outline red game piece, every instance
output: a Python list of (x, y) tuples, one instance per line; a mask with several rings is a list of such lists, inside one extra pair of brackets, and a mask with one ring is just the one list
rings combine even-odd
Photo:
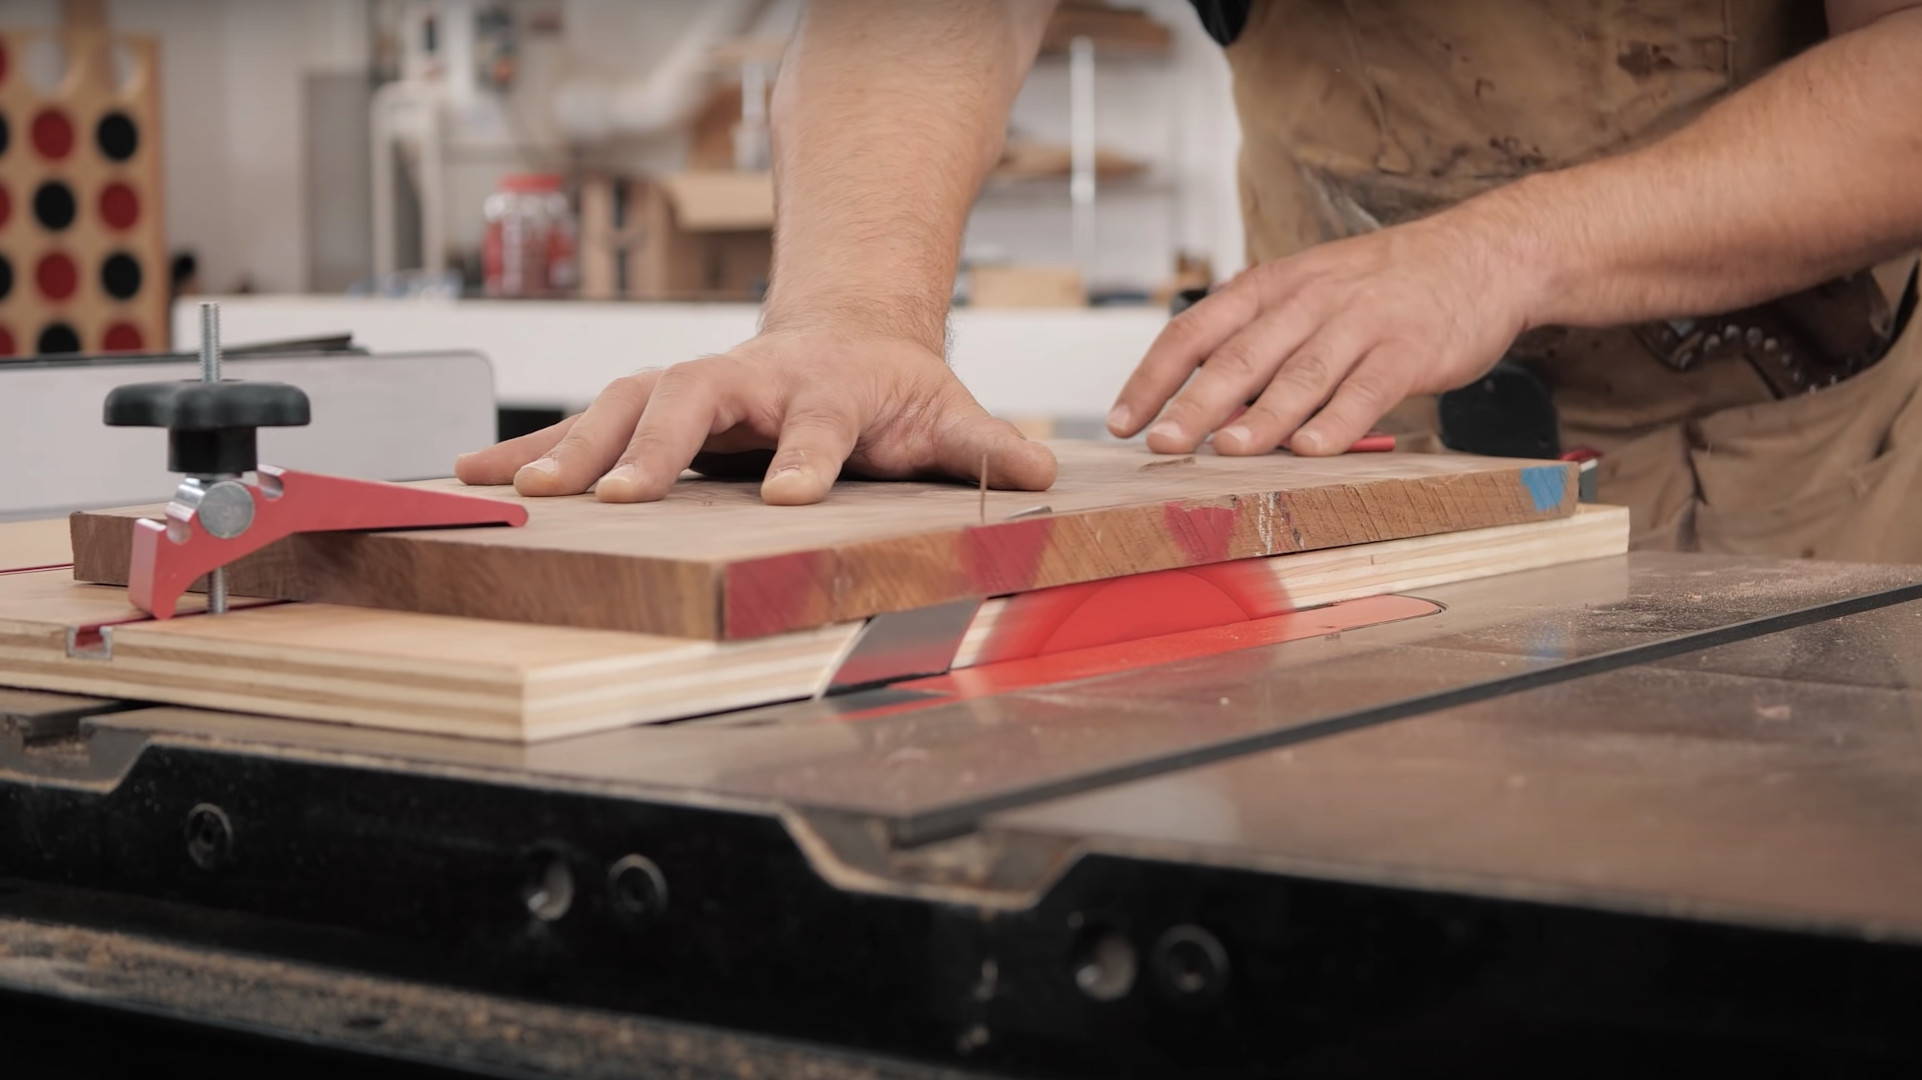
[(116, 322), (107, 329), (102, 340), (102, 349), (107, 352), (138, 351), (144, 347), (143, 338), (138, 328), (126, 322)]
[(49, 107), (40, 111), (33, 120), (31, 130), (32, 143), (42, 156), (50, 160), (64, 159), (72, 150), (74, 139), (73, 127), (65, 113), (56, 108)]
[(59, 251), (42, 256), (36, 268), (36, 280), (42, 295), (48, 299), (58, 301), (68, 299), (74, 293), (78, 278), (77, 270), (71, 258)]
[(140, 207), (138, 196), (132, 188), (123, 182), (115, 181), (103, 187), (99, 200), (99, 210), (101, 217), (110, 227), (123, 230), (132, 226), (139, 219)]

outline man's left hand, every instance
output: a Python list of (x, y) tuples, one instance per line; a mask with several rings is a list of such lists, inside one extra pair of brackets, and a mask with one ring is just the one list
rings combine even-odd
[(1327, 455), (1344, 451), (1403, 399), (1464, 386), (1488, 371), (1530, 321), (1533, 291), (1540, 287), (1527, 271), (1511, 224), (1470, 204), (1429, 218), (1326, 244), (1250, 269), (1169, 322), (1123, 388), (1108, 421), (1111, 432), (1125, 438), (1148, 426), (1148, 448), (1161, 453), (1189, 453), (1212, 434), (1221, 454), (1261, 454), (1283, 445), (1302, 455)]

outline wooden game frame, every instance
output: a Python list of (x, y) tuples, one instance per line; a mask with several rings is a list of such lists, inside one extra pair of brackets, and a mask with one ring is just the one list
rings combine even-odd
[[(11, 284), (0, 297), (0, 356), (58, 352), (155, 352), (168, 348), (169, 263), (165, 245), (159, 105), (159, 45), (152, 36), (109, 33), (97, 3), (69, 3), (64, 26), (52, 30), (0, 29), (0, 116), (8, 130), (0, 157), (0, 252)], [(47, 40), (58, 42), (65, 56), (65, 73), (51, 90), (36, 88), (28, 70), (30, 53)], [(43, 186), (49, 190), (49, 207), (59, 208), (58, 189), (67, 191), (73, 208), (71, 222), (52, 228), (37, 204)], [(123, 148), (129, 127), (134, 141), (124, 156), (111, 155), (103, 147)], [(128, 62), (124, 82), (116, 79), (116, 54)], [(112, 116), (126, 121), (103, 133), (102, 122)]]

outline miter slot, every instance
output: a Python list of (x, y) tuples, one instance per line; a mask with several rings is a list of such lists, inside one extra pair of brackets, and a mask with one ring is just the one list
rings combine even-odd
[(73, 659), (112, 660), (112, 649), (111, 626), (84, 625), (67, 628), (66, 637), (66, 654)]

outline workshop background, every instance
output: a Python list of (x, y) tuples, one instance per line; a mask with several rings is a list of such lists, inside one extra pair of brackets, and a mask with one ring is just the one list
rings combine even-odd
[[(6, 0), (0, 30), (24, 33), (12, 77), (49, 94), (68, 76), (57, 30), (77, 12), (96, 11), (114, 45), (111, 79), (139, 79), (123, 42), (149, 36), (157, 46), (151, 83), (120, 87), (157, 105), (157, 176), (152, 193), (171, 266), (146, 280), (172, 282), (172, 347), (193, 347), (196, 299), (221, 297), (228, 343), (347, 332), (376, 352), (474, 347), (488, 355), (510, 427), (583, 405), (613, 377), (726, 349), (751, 335), (765, 274), (771, 209), (764, 97), (798, 0), (130, 0), (101, 4)], [(1170, 293), (1238, 270), (1242, 246), (1233, 167), (1238, 142), (1224, 58), (1182, 0), (1063, 4), (1014, 111), (1005, 161), (980, 197), (968, 230), (955, 322), (954, 365), (985, 404), (1040, 434), (1095, 435), (1103, 407), (1165, 318)], [(5, 312), (16, 354), (34, 352), (50, 305), (24, 287)], [(71, 348), (107, 351), (88, 324), (77, 324)], [(17, 151), (30, 149), (25, 117), (15, 121)], [(1012, 363), (1018, 349), (1047, 363)]]
[[(809, 508), (764, 503), (753, 477), (690, 476), (646, 506), (446, 481), (455, 455), (590, 398), (610, 379), (729, 347), (752, 334), (770, 253), (765, 88), (795, 5), (754, 0), (0, 0), (0, 529), (0, 1076), (691, 1078), (857, 1080), (1447, 1076), (1922, 1077), (1922, 564), (1849, 563), (1778, 539), (1811, 521), (1850, 546), (1909, 552), (1899, 498), (1919, 485), (1913, 355), (1829, 348), (1821, 331), (1879, 327), (1771, 310), (1607, 332), (1665, 357), (1619, 379), (1625, 403), (1698, 404), (1660, 391), (1714, 350), (1783, 395), (1822, 386), (1826, 439), (1786, 399), (1674, 420), (1607, 459), (1616, 476), (1673, 464), (1693, 521), (1782, 556), (1630, 549), (1630, 508), (1596, 502), (1604, 459), (1577, 445), (1556, 459), (1411, 452), (1384, 432), (1335, 455), (1166, 453), (1107, 437), (1055, 441), (1059, 475), (1047, 491), (997, 489), (993, 445), (974, 483), (849, 481)], [(1237, 269), (1232, 116), (1220, 54), (1177, 0), (1126, 8), (1067, 1), (1014, 117), (1008, 155), (974, 213), (954, 324), (955, 367), (989, 408), (1057, 436), (1087, 432), (1183, 290)], [(1619, 53), (1581, 27), (1597, 66), (1731, 53), (1650, 5), (1567, 2), (1540, 13), (1619, 8), (1680, 37), (1674, 50)], [(1548, 395), (1504, 373), (1436, 413), (1522, 435), (1506, 406)], [(1831, 126), (1902, 116), (1899, 83), (1863, 78)], [(1797, 182), (1890, 175), (1865, 157)], [(1854, 292), (1816, 287), (1812, 312), (1845, 311)], [(1806, 379), (1818, 354), (1859, 377)]]

